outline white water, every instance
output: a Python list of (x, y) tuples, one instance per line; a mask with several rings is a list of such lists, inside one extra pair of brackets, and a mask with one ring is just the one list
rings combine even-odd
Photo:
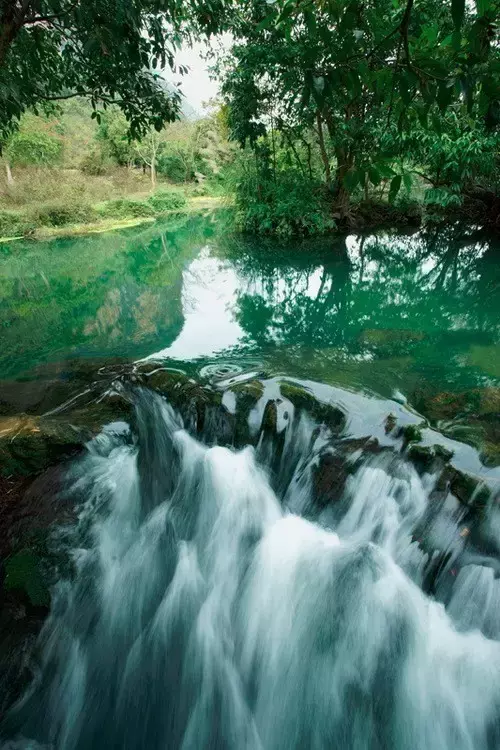
[(76, 534), (75, 579), (58, 585), (51, 615), (43, 633), (43, 661), (38, 679), (13, 715), (20, 732), (11, 747), (92, 750), (101, 748), (195, 750), (495, 750), (500, 740), (500, 646), (498, 642), (499, 590), (491, 569), (470, 565), (460, 570), (447, 612), (418, 588), (424, 558), (411, 536), (425, 510), (428, 492), (411, 466), (386, 454), (369, 459), (348, 481), (338, 515), (320, 512), (316, 524), (291, 512), (311, 506), (311, 482), (305, 452), (307, 423), (303, 421), (286, 438), (281, 480), (296, 466), (293, 481), (285, 481), (280, 504), (252, 447), (239, 452), (201, 445), (181, 429), (179, 420), (161, 398), (143, 392), (138, 401), (139, 440), (133, 442), (114, 425), (90, 444), (88, 456), (74, 468), (74, 489), (84, 500)]

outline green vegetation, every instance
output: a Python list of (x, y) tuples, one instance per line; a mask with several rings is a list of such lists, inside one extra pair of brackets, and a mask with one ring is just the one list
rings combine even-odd
[(459, 207), (475, 217), (497, 219), (499, 166), (500, 68), (497, 19), (499, 7), (491, 0), (467, 4), (459, 0), (443, 3), (389, 0), (306, 2), (302, 0), (250, 1), (242, 5), (231, 26), (234, 42), (230, 53), (218, 61), (217, 70), (222, 79), (231, 136), (245, 148), (234, 178), (240, 226), (252, 232), (286, 234), (314, 234), (324, 232), (333, 221), (339, 226), (394, 220), (393, 203), (415, 220), (415, 214), (430, 214)]
[[(115, 220), (153, 219), (169, 212), (184, 210), (197, 203), (190, 198), (210, 197), (220, 194), (224, 171), (233, 159), (234, 147), (230, 146), (218, 123), (218, 103), (208, 104), (205, 116), (193, 122), (186, 120), (146, 134), (141, 142), (129, 139), (127, 120), (117, 108), (109, 108), (99, 124), (90, 117), (91, 107), (82, 100), (73, 100), (63, 105), (58, 114), (50, 117), (36, 116), (29, 113), (22, 118), (18, 129), (8, 139), (2, 157), (5, 179), (0, 182), (0, 238), (36, 234), (40, 228), (111, 226)], [(179, 173), (179, 162), (168, 160), (173, 154), (183, 154), (182, 174)], [(146, 148), (154, 143), (155, 156)]]
[[(25, 4), (11, 3), (0, 13), (0, 140), (6, 182), (0, 197), (0, 231), (16, 234), (31, 233), (37, 226), (64, 226), (105, 220), (151, 218), (163, 212), (182, 208), (182, 197), (176, 206), (173, 189), (179, 187), (186, 197), (226, 193), (235, 198), (237, 226), (243, 231), (282, 237), (319, 235), (352, 227), (418, 223), (457, 215), (497, 227), (499, 211), (500, 46), (498, 42), (498, 7), (494, 0), (449, 0), (438, 7), (430, 0), (254, 0), (199, 3), (86, 0), (76, 5), (69, 0), (31, 0)], [(212, 102), (204, 118), (184, 118), (178, 84), (167, 83), (168, 76), (189, 73), (175, 65), (175, 53), (182, 44), (226, 31), (231, 34), (231, 49), (214, 54), (214, 70), (221, 82), (222, 102)]]
[(166, 68), (181, 75), (187, 71), (175, 65), (175, 53), (184, 39), (188, 40), (193, 35), (214, 34), (219, 28), (224, 4), (219, 0), (207, 0), (202, 3), (179, 0), (68, 0), (16, 0), (2, 3), (0, 10), (0, 138), (4, 139), (16, 126), (16, 121), (27, 111), (50, 110), (54, 103), (78, 96), (86, 98), (92, 106), (92, 116), (98, 123), (107, 106), (115, 104), (128, 120), (130, 134), (135, 137), (145, 133), (152, 127), (160, 131), (164, 123), (176, 119), (180, 108), (180, 96), (177, 86), (166, 84), (160, 73)]

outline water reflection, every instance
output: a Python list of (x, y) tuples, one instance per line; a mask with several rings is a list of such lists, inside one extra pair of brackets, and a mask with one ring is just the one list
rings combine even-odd
[(496, 383), (500, 375), (500, 275), (497, 244), (479, 232), (454, 227), (402, 236), (388, 233), (323, 240), (298, 247), (257, 243), (232, 236), (220, 218), (215, 215), (194, 217), (119, 233), (40, 244), (18, 244), (2, 249), (1, 312), (3, 345), (0, 355), (2, 377), (17, 376), (38, 364), (98, 355), (136, 359), (152, 355), (178, 361), (195, 361), (198, 369), (214, 359), (253, 360), (268, 369), (383, 391), (399, 389), (407, 394), (414, 392), (423, 379), (446, 390)]

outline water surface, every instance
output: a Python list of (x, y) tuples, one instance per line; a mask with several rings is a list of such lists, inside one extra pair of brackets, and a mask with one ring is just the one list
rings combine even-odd
[(237, 368), (284, 372), (387, 394), (398, 391), (409, 398), (424, 385), (447, 391), (498, 383), (500, 376), (500, 275), (497, 244), (488, 237), (459, 227), (400, 235), (383, 233), (285, 246), (233, 237), (221, 217), (211, 215), (113, 233), (42, 243), (15, 243), (1, 247), (1, 324), (0, 379), (25, 378), (39, 366), (52, 363), (55, 370), (64, 371), (65, 365), (91, 358), (120, 358), (132, 360), (156, 355), (198, 374), (209, 363), (229, 362)]

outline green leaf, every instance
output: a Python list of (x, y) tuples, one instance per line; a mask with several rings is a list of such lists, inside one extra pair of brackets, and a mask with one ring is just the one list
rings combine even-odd
[(354, 170), (356, 169), (351, 168), (346, 174), (343, 181), (345, 186), (349, 192), (353, 192), (359, 183), (360, 179), (360, 174), (359, 170)]
[(375, 186), (378, 186), (382, 180), (382, 176), (378, 170), (375, 166), (370, 166), (368, 169), (368, 174), (370, 182)]
[(465, 0), (452, 0), (452, 17), (455, 28), (458, 32), (460, 30), (463, 22), (465, 11)]
[(402, 181), (401, 175), (397, 175), (392, 178), (389, 193), (389, 202), (392, 203), (394, 202), (400, 189)]
[(447, 84), (441, 83), (438, 88), (437, 101), (440, 109), (443, 113), (451, 102), (453, 97), (453, 87)]
[(403, 182), (406, 190), (410, 193), (412, 188), (413, 181), (411, 173), (407, 172), (403, 174)]

